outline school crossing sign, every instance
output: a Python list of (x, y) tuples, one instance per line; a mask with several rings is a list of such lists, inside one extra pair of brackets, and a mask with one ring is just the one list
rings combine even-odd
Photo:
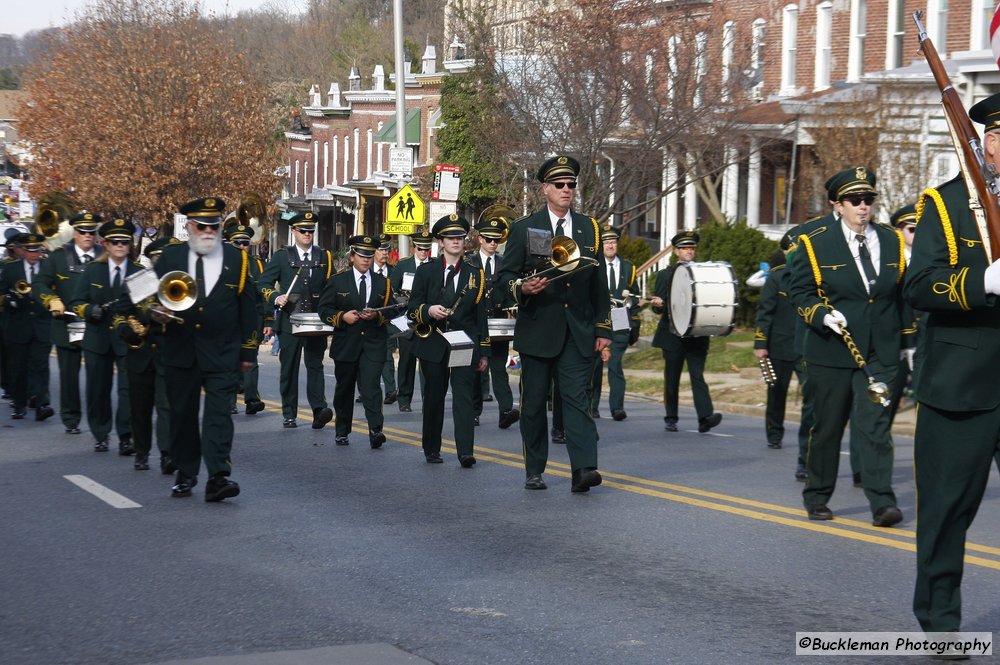
[(424, 225), (426, 212), (425, 205), (411, 185), (407, 184), (394, 195), (388, 199), (386, 211), (386, 222), (383, 229), (386, 234), (413, 234), (418, 227)]

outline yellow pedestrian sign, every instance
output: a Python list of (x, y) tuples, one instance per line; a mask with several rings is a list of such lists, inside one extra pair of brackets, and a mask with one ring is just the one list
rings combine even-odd
[(425, 205), (411, 185), (407, 184), (394, 195), (387, 200), (386, 223), (391, 224), (400, 224), (423, 225), (425, 220)]

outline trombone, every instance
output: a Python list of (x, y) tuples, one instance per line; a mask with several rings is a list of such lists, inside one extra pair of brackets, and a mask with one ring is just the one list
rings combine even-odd
[(576, 242), (569, 237), (564, 235), (552, 237), (552, 251), (548, 260), (551, 265), (543, 269), (516, 280), (516, 284), (521, 284), (525, 279), (544, 278), (551, 282), (571, 276), (580, 270), (595, 266), (599, 263), (595, 258), (581, 256), (580, 250)]
[(173, 314), (171, 312), (185, 311), (194, 305), (199, 295), (196, 282), (188, 273), (181, 271), (172, 271), (163, 275), (160, 280), (156, 296), (162, 307), (153, 307), (152, 311), (178, 323), (184, 323), (184, 319)]

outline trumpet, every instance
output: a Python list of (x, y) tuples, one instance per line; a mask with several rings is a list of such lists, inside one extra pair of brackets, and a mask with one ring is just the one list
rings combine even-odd
[(26, 280), (22, 279), (15, 282), (12, 290), (15, 295), (22, 298), (30, 294), (31, 290), (30, 284)]
[(598, 265), (598, 261), (593, 258), (582, 256), (577, 243), (568, 236), (560, 235), (552, 238), (552, 251), (548, 260), (551, 265), (548, 267), (516, 280), (516, 284), (521, 284), (525, 279), (544, 278), (551, 282), (571, 276), (580, 270)]
[(768, 387), (774, 386), (777, 382), (777, 378), (771, 361), (769, 357), (765, 357), (758, 359), (762, 375), (762, 379)]

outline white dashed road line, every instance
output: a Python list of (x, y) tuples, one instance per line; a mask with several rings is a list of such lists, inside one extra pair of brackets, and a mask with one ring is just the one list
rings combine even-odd
[(66, 475), (63, 477), (85, 491), (95, 496), (111, 506), (115, 508), (123, 509), (128, 508), (141, 508), (141, 505), (83, 475)]

